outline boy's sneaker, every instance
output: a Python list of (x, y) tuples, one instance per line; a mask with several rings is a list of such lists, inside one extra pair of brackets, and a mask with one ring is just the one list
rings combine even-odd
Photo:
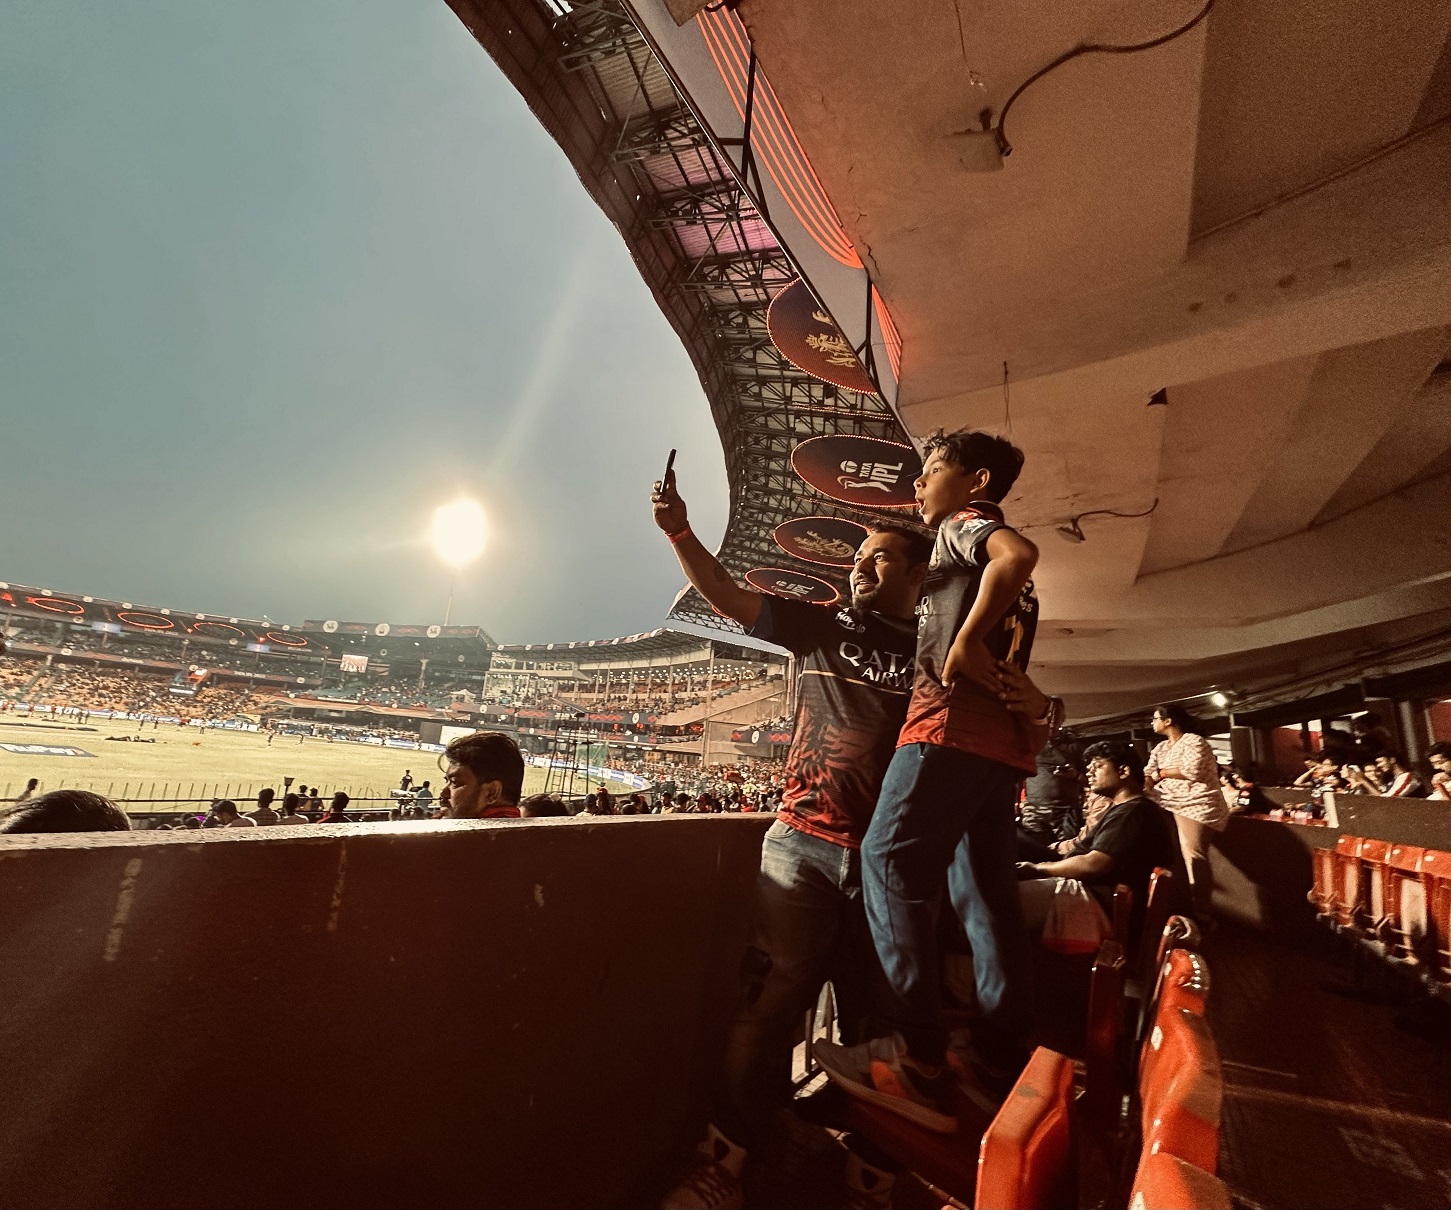
[(698, 1149), (698, 1162), (693, 1171), (660, 1201), (660, 1210), (741, 1210), (744, 1198), (741, 1176), (746, 1158), (746, 1150), (729, 1141), (712, 1123)]
[(846, 1198), (842, 1210), (886, 1210), (890, 1205), (896, 1175), (889, 1170), (878, 1168), (866, 1162), (854, 1151), (849, 1150), (845, 1172)]
[(899, 1114), (930, 1130), (941, 1133), (953, 1133), (958, 1128), (953, 1103), (956, 1079), (948, 1068), (929, 1076), (907, 1055), (906, 1044), (899, 1033), (858, 1046), (847, 1047), (825, 1042), (814, 1043), (814, 1056), (828, 1076), (850, 1094)]
[(963, 1030), (955, 1030), (950, 1033), (947, 1054), (947, 1065), (956, 1078), (959, 1091), (978, 1108), (990, 1116), (994, 1115), (1009, 1095), (1019, 1073), (994, 1068), (983, 1060), (970, 1040), (970, 1032)]

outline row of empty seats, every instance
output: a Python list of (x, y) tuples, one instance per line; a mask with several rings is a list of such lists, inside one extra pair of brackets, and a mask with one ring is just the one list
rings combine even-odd
[(1223, 1083), (1217, 1049), (1205, 1018), (1209, 982), (1207, 965), (1191, 946), (1197, 939), (1193, 924), (1177, 916), (1166, 926), (1157, 955), (1156, 979), (1139, 1014), (1140, 1028), (1132, 1031), (1115, 1028), (1125, 1018), (1124, 1003), (1114, 1004), (1114, 991), (1122, 992), (1123, 955), (1115, 942), (1106, 942), (1095, 963), (1088, 1052), (1080, 1075), (1067, 1057), (1040, 1047), (981, 1140), (974, 1204), (980, 1210), (1042, 1210), (1070, 1206), (1148, 1210), (1229, 1210), (1230, 1196), (1217, 1175)]
[(1130, 941), (1125, 929), (1132, 897), (1126, 887), (1118, 888), (1113, 911), (1116, 935), (1102, 944), (1091, 966), (1086, 1041), (1082, 1062), (1040, 1046), (994, 1117), (974, 1116), (964, 1101), (956, 1135), (934, 1135), (895, 1115), (857, 1101), (851, 1106), (852, 1126), (942, 1193), (949, 1206), (971, 1204), (981, 1210), (1047, 1210), (1054, 1207), (1228, 1210), (1229, 1196), (1216, 1176), (1223, 1085), (1217, 1050), (1204, 1016), (1210, 981), (1194, 923), (1167, 910), (1177, 890), (1169, 870), (1157, 870), (1149, 886), (1138, 960), (1131, 969), (1124, 955)]
[(1438, 997), (1451, 999), (1451, 852), (1342, 834), (1334, 848), (1314, 849), (1314, 884), (1308, 896), (1321, 922), (1390, 962)]

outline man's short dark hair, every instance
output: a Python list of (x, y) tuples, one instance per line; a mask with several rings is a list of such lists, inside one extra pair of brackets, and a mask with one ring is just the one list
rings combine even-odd
[(1083, 755), (1086, 764), (1101, 758), (1111, 763), (1115, 769), (1128, 768), (1131, 780), (1142, 782), (1144, 773), (1144, 761), (1134, 746), (1126, 741), (1118, 740), (1108, 740), (1095, 743), (1086, 748)]
[(0, 833), (13, 834), (111, 831), (132, 830), (129, 818), (115, 803), (103, 796), (87, 791), (63, 789), (47, 792), (19, 806), (0, 822)]
[(479, 783), (498, 780), (501, 784), (501, 797), (505, 803), (517, 805), (521, 796), (524, 774), (524, 760), (515, 741), (504, 733), (481, 731), (454, 739), (445, 747), (445, 757), (450, 761), (469, 769)]
[(902, 542), (910, 565), (915, 567), (927, 562), (932, 555), (933, 543), (927, 536), (906, 526), (889, 523), (873, 524), (868, 531), (872, 534), (886, 534), (897, 538)]
[(1443, 742), (1438, 742), (1431, 745), (1428, 750), (1428, 756), (1436, 756), (1446, 759), (1451, 760), (1451, 743)]
[(981, 469), (989, 470), (989, 481), (985, 491), (991, 501), (1002, 502), (1019, 476), (1026, 458), (1020, 449), (1004, 438), (978, 430), (961, 429), (948, 433), (939, 428), (927, 438), (922, 453), (924, 463), (933, 453), (940, 452), (943, 459), (969, 475)]
[(334, 794), (331, 804), (331, 809), (337, 811), (342, 811), (346, 809), (350, 802), (350, 796), (343, 791), (339, 791)]
[(300, 798), (298, 794), (294, 792), (289, 792), (284, 796), (283, 805), (285, 814), (297, 814), (300, 802)]
[(275, 789), (269, 787), (259, 791), (257, 801), (260, 808), (269, 808), (275, 798)]
[(213, 800), (211, 807), (213, 814), (225, 814), (236, 816), (240, 814), (239, 810), (234, 800), (224, 799), (219, 800)]
[(569, 812), (563, 801), (556, 795), (540, 793), (530, 796), (519, 803), (522, 818), (534, 818), (568, 816)]

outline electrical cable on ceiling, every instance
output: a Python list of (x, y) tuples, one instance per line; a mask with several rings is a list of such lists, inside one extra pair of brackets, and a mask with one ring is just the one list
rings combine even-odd
[(994, 131), (1002, 156), (1011, 155), (1012, 148), (1005, 135), (1005, 124), (1007, 116), (1016, 99), (1033, 84), (1062, 65), (1080, 56), (1092, 53), (1115, 54), (1130, 54), (1149, 50), (1161, 46), (1186, 34), (1203, 22), (1213, 8), (1215, 0), (1207, 0), (1202, 9), (1189, 22), (1170, 32), (1146, 42), (1123, 45), (1084, 43), (1066, 52), (1030, 76), (1014, 90), (1002, 107)]
[[(1158, 507), (1160, 500), (1156, 497), (1152, 505), (1142, 512), (1128, 513), (1107, 509), (1091, 510), (1071, 516), (1067, 524), (1054, 525), (1055, 530), (1066, 539), (1075, 542), (1087, 542), (1087, 537), (1079, 526), (1082, 520), (1089, 517), (1102, 516), (1126, 519), (1136, 519), (1151, 515)], [(1049, 522), (1036, 525), (1024, 525), (1021, 530), (1046, 528), (1054, 523)]]

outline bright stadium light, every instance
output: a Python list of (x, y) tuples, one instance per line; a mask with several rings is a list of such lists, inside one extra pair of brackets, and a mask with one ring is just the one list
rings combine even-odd
[(463, 567), (478, 557), (484, 548), (486, 540), (486, 524), (484, 512), (478, 502), (464, 497), (440, 507), (434, 512), (430, 536), (435, 551), (441, 560), (455, 569)]
[(453, 597), (458, 570), (474, 560), (482, 553), (486, 542), (486, 521), (483, 509), (478, 502), (467, 498), (461, 498), (436, 509), (429, 534), (437, 556), (452, 569), (444, 622), (445, 627), (450, 623)]

